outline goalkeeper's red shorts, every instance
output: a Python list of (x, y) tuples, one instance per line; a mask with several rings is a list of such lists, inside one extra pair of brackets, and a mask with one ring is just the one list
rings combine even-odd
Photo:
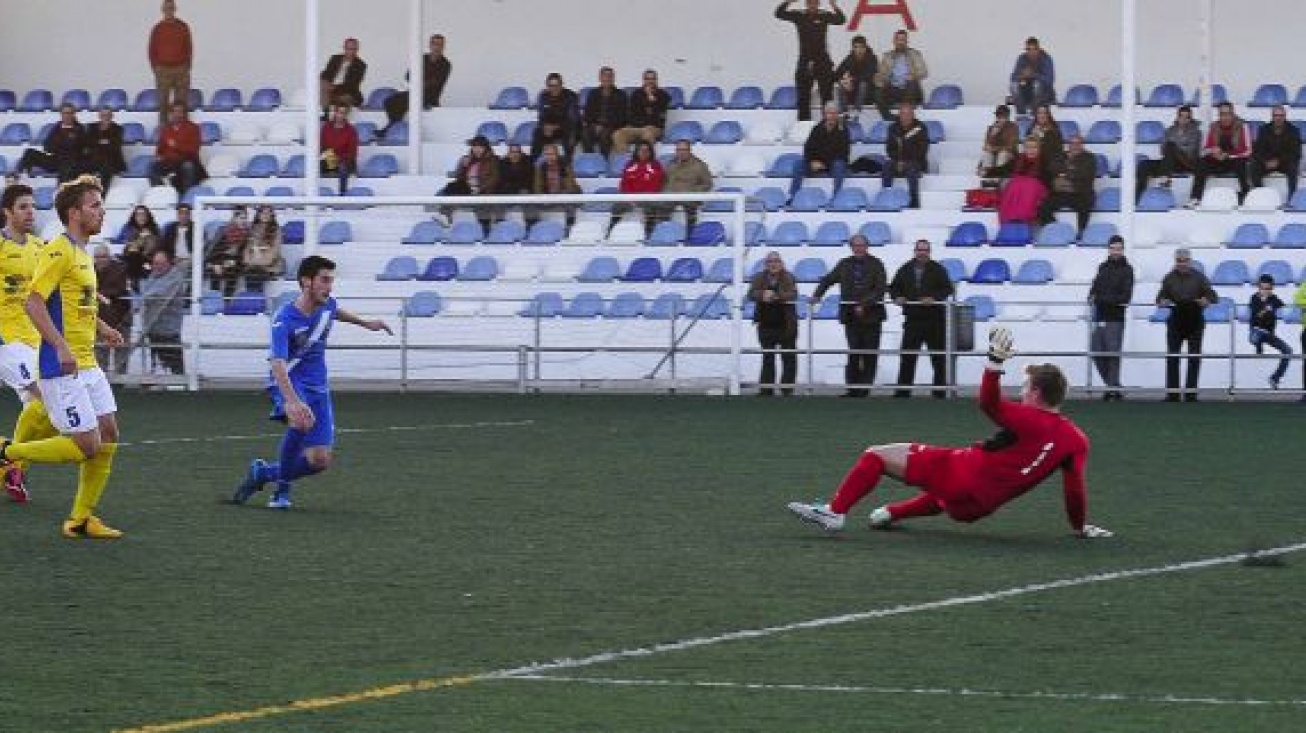
[(981, 478), (971, 469), (970, 448), (949, 448), (913, 443), (910, 447), (904, 478), (908, 484), (922, 489), (938, 501), (950, 518), (962, 522), (973, 522), (991, 513), (978, 499)]

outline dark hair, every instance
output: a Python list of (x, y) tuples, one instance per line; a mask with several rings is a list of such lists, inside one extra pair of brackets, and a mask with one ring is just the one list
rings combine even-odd
[(19, 184), (13, 184), (5, 188), (3, 193), (0, 197), (0, 208), (6, 211), (12, 209), (16, 204), (19, 198), (26, 196), (34, 196), (34, 192), (32, 188), (25, 184), (17, 183)]
[(559, 73), (555, 72), (550, 72), (546, 77), (546, 83), (557, 81), (560, 85), (562, 82), (562, 77)]
[(1040, 45), (1038, 38), (1031, 36), (1026, 39), (1026, 45), (1032, 45), (1036, 46), (1036, 47)]
[(1272, 286), (1275, 284), (1274, 277), (1270, 274), (1262, 274), (1258, 279), (1258, 284), (1268, 284)]
[(325, 270), (336, 270), (336, 263), (328, 258), (318, 255), (311, 255), (302, 259), (297, 270), (297, 280), (301, 281), (305, 278), (313, 279), (321, 272)]
[(1221, 109), (1228, 108), (1232, 113), (1233, 108), (1233, 104), (1227, 101), (1223, 101), (1216, 105), (1216, 109)]
[(59, 220), (66, 227), (69, 223), (69, 212), (82, 204), (84, 195), (90, 192), (103, 193), (103, 188), (97, 176), (86, 174), (60, 185), (55, 195), (55, 206)]
[(1124, 240), (1122, 236), (1118, 234), (1114, 234), (1109, 237), (1108, 241), (1108, 245), (1118, 243), (1122, 245), (1124, 244)]
[(1010, 118), (1010, 109), (1006, 104), (1001, 104), (996, 107), (995, 112), (995, 116), (1005, 118)]
[(867, 44), (867, 38), (863, 35), (857, 35), (852, 38), (851, 43), (853, 44), (857, 44), (859, 43), (865, 45)]
[(156, 235), (160, 233), (156, 220), (150, 208), (143, 205), (137, 205), (132, 210), (129, 216), (127, 224), (130, 227), (138, 227), (135, 214), (140, 211), (144, 211), (146, 215), (146, 222), (144, 226), (139, 229), (143, 230), (147, 230)]
[(1176, 114), (1182, 112), (1186, 112), (1190, 115), (1192, 114), (1193, 110), (1191, 106), (1187, 104), (1177, 107)]
[(1029, 379), (1031, 388), (1038, 389), (1044, 403), (1050, 407), (1057, 407), (1064, 401), (1068, 388), (1068, 382), (1063, 372), (1054, 364), (1046, 363), (1044, 364), (1033, 364), (1026, 366), (1025, 371)]

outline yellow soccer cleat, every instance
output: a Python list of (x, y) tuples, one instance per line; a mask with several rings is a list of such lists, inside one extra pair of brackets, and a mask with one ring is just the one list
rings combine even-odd
[(74, 539), (90, 539), (109, 540), (122, 538), (124, 533), (107, 525), (97, 517), (91, 516), (83, 520), (68, 519), (63, 522), (62, 529), (62, 534), (65, 538)]

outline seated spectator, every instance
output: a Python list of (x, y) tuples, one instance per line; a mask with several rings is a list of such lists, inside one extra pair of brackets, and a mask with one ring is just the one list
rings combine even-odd
[(73, 179), (83, 173), (86, 166), (86, 148), (88, 143), (85, 130), (77, 120), (75, 107), (70, 104), (63, 104), (60, 108), (60, 121), (50, 129), (43, 141), (43, 149), (28, 148), (20, 158), (15, 170), (30, 175), (32, 168), (40, 168), (56, 174), (60, 183)]
[(108, 192), (112, 180), (115, 175), (126, 170), (126, 164), (123, 153), (123, 132), (121, 126), (114, 121), (114, 112), (107, 107), (99, 110), (97, 121), (85, 127), (86, 156), (86, 169), (98, 176), (104, 191)]
[(1298, 128), (1288, 121), (1286, 111), (1282, 105), (1273, 107), (1270, 123), (1261, 127), (1257, 133), (1249, 167), (1249, 178), (1252, 186), (1259, 187), (1263, 185), (1265, 175), (1272, 173), (1281, 173), (1286, 177), (1288, 198), (1292, 198), (1297, 189), (1302, 153), (1302, 141)]
[[(423, 107), (428, 110), (440, 106), (443, 91), (451, 72), (451, 62), (444, 56), (445, 38), (441, 33), (430, 36), (428, 53), (423, 56), (423, 89), (422, 93)], [(404, 119), (409, 111), (409, 91), (403, 90), (387, 97), (383, 104), (387, 118), (387, 124), (376, 131), (377, 138), (384, 138), (394, 124)], [(410, 79), (406, 73), (405, 80)]]
[[(663, 191), (667, 193), (707, 193), (713, 189), (713, 177), (706, 163), (693, 154), (690, 140), (681, 140), (676, 142), (674, 157), (666, 168), (666, 178)], [(685, 203), (687, 226), (691, 228), (697, 223), (697, 216), (701, 203)]]
[(188, 267), (195, 250), (195, 228), (192, 218), (192, 207), (187, 204), (180, 204), (177, 208), (175, 221), (169, 223), (163, 228), (161, 248), (169, 252), (178, 266), (183, 268)]
[(155, 218), (149, 208), (139, 204), (133, 210), (128, 220), (120, 231), (118, 239), (122, 246), (121, 258), (126, 267), (131, 289), (139, 292), (140, 283), (147, 273), (149, 260), (154, 251), (161, 247), (161, 234)]
[(331, 56), (319, 77), (320, 83), (320, 100), (323, 110), (323, 121), (326, 121), (331, 107), (336, 105), (361, 106), (364, 100), (361, 87), (368, 65), (358, 56), (359, 42), (354, 38), (348, 38), (344, 41), (343, 52)]
[(349, 178), (356, 172), (359, 143), (357, 129), (348, 121), (349, 107), (344, 105), (337, 105), (332, 108), (330, 120), (323, 125), (320, 132), (320, 173), (337, 177), (339, 195), (344, 196), (347, 190)]
[(666, 92), (658, 87), (658, 76), (656, 71), (650, 69), (643, 72), (643, 85), (630, 94), (626, 126), (613, 132), (613, 147), (618, 154), (626, 155), (632, 144), (638, 141), (657, 143), (660, 139), (666, 124), (667, 111), (670, 104), (670, 97)]
[(535, 178), (535, 168), (531, 160), (524, 153), (520, 145), (509, 144), (506, 155), (500, 160), (497, 193), (514, 195), (531, 193)]
[(1076, 212), (1078, 231), (1081, 236), (1089, 221), (1095, 200), (1096, 158), (1092, 153), (1086, 150), (1083, 137), (1077, 133), (1071, 136), (1067, 153), (1053, 164), (1050, 190), (1041, 207), (1039, 218), (1040, 224), (1048, 224), (1055, 220), (1055, 211), (1061, 207), (1067, 207)]
[(830, 103), (823, 107), (823, 120), (813, 127), (804, 145), (803, 160), (799, 169), (792, 177), (789, 192), (791, 198), (800, 188), (806, 176), (827, 174), (833, 177), (833, 190), (836, 194), (841, 188), (847, 172), (850, 150), (850, 139), (848, 129), (843, 123), (836, 104)]
[(1026, 137), (1033, 137), (1038, 142), (1041, 153), (1041, 171), (1045, 186), (1050, 185), (1050, 172), (1053, 166), (1064, 153), (1064, 142), (1057, 121), (1053, 118), (1050, 107), (1041, 104), (1035, 111), (1034, 120)]
[(874, 103), (875, 89), (874, 78), (878, 69), (878, 64), (875, 54), (869, 49), (865, 36), (857, 35), (852, 39), (850, 52), (834, 70), (835, 88), (835, 99), (841, 112), (847, 120), (860, 116), (867, 103)]
[[(556, 145), (544, 145), (540, 161), (535, 167), (533, 173), (532, 192), (536, 194), (581, 194), (582, 190), (577, 181), (569, 161), (562, 157)], [(574, 222), (575, 207), (566, 207), (565, 213), (568, 227)]]
[[(624, 168), (619, 185), (619, 193), (630, 194), (661, 193), (665, 180), (665, 173), (663, 167), (656, 157), (652, 144), (646, 141), (641, 141), (636, 144), (634, 152)], [(643, 216), (646, 233), (651, 232), (654, 224), (654, 217), (651, 210)]]
[(1150, 179), (1154, 177), (1162, 178), (1161, 185), (1169, 188), (1171, 176), (1176, 172), (1195, 173), (1197, 169), (1202, 141), (1201, 124), (1193, 120), (1192, 108), (1186, 104), (1177, 109), (1174, 123), (1167, 128), (1161, 147), (1161, 159), (1140, 161), (1136, 169), (1136, 201), (1140, 198)]
[(1217, 105), (1218, 113), (1216, 123), (1208, 130), (1193, 185), (1189, 206), (1194, 207), (1198, 205), (1204, 193), (1207, 177), (1212, 174), (1233, 174), (1237, 176), (1239, 188), (1238, 200), (1241, 204), (1249, 189), (1247, 163), (1251, 153), (1250, 132), (1245, 122), (1234, 114), (1233, 105), (1226, 102)]
[[(131, 290), (126, 265), (119, 259), (111, 257), (109, 247), (103, 243), (94, 246), (93, 259), (97, 281), (97, 290), (99, 297), (98, 318), (124, 336), (124, 342), (129, 343), (132, 323), (132, 311)], [(111, 347), (96, 345), (95, 350), (96, 361), (105, 373), (124, 374), (127, 370), (131, 346)]]
[(150, 276), (145, 282), (142, 292), (142, 316), (141, 331), (149, 343), (154, 367), (162, 373), (176, 375), (184, 373), (181, 341), (182, 323), (188, 298), (189, 279), (183, 270), (175, 266), (173, 259), (166, 251), (161, 250), (154, 253), (151, 263)]
[(1024, 53), (1018, 55), (1010, 76), (1010, 103), (1014, 105), (1018, 115), (1024, 115), (1029, 110), (1056, 103), (1055, 70), (1052, 57), (1042, 49), (1037, 38), (1031, 37), (1026, 40)]
[(575, 92), (564, 86), (562, 76), (557, 73), (550, 73), (546, 78), (546, 87), (537, 97), (537, 123), (531, 144), (531, 160), (538, 160), (543, 145), (547, 143), (561, 144), (567, 157), (571, 157), (575, 142), (579, 117), (578, 97)]
[(201, 136), (199, 126), (189, 120), (186, 105), (178, 103), (173, 105), (169, 114), (169, 122), (159, 132), (155, 158), (149, 169), (150, 185), (161, 186), (166, 178), (172, 177), (172, 184), (180, 195), (209, 176), (200, 159)]
[(205, 269), (209, 279), (209, 289), (221, 291), (224, 298), (230, 298), (235, 294), (238, 282), (241, 276), (244, 258), (244, 250), (250, 238), (250, 227), (246, 210), (242, 205), (233, 209), (231, 218), (218, 232), (213, 241), (208, 244), (205, 257)]
[(284, 261), (282, 253), (282, 237), (281, 228), (272, 207), (267, 205), (258, 206), (254, 222), (249, 229), (249, 237), (244, 248), (241, 265), (247, 289), (263, 293), (267, 281), (280, 277), (284, 271)]
[(892, 187), (895, 177), (899, 175), (907, 178), (909, 186), (909, 208), (920, 208), (919, 193), (919, 179), (928, 169), (928, 154), (930, 143), (928, 128), (916, 118), (914, 105), (906, 101), (898, 107), (898, 119), (889, 126), (886, 141), (886, 160), (882, 174), (882, 187), (887, 188)]
[(1019, 148), (1019, 128), (1010, 118), (1010, 108), (1005, 105), (999, 105), (995, 110), (995, 118), (986, 131), (984, 139), (981, 158), (976, 174), (985, 179), (1003, 178), (1009, 175)]
[(893, 120), (892, 107), (904, 102), (920, 105), (924, 102), (924, 91), (921, 83), (928, 75), (928, 70), (922, 54), (916, 49), (909, 47), (907, 30), (899, 30), (893, 36), (893, 48), (881, 56), (875, 76), (876, 101), (882, 120)]
[(999, 222), (1022, 221), (1033, 225), (1037, 220), (1039, 210), (1048, 194), (1048, 189), (1043, 180), (1043, 158), (1038, 140), (1028, 137), (1024, 143), (1021, 155), (1016, 159), (1011, 176), (1000, 191), (998, 209)]
[(492, 151), (489, 141), (485, 136), (477, 135), (469, 141), (469, 153), (460, 159), (453, 179), (439, 192), (440, 196), (479, 195), (491, 194), (497, 191), (499, 172), (499, 161)]
[(597, 149), (606, 159), (611, 154), (613, 135), (615, 131), (625, 127), (628, 109), (628, 100), (625, 92), (615, 86), (615, 74), (612, 68), (604, 66), (599, 73), (599, 86), (591, 91), (585, 101), (582, 118), (581, 141), (583, 152), (592, 153)]

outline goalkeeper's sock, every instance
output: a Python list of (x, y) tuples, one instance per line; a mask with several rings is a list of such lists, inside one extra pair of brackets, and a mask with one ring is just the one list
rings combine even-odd
[(15, 443), (8, 445), (4, 452), (4, 458), (15, 463), (66, 463), (83, 461), (86, 457), (72, 438), (63, 435), (25, 443)]
[[(33, 399), (25, 404), (17, 419), (13, 439), (15, 443), (26, 443), (58, 436), (58, 432), (50, 422), (48, 414), (42, 401)], [(30, 462), (23, 460), (14, 461), (20, 469), (27, 470)]]
[(943, 512), (943, 508), (933, 496), (926, 492), (922, 492), (915, 497), (884, 507), (895, 521), (918, 517), (933, 516)]
[(106, 487), (111, 472), (113, 460), (118, 446), (116, 443), (103, 443), (96, 455), (82, 462), (80, 466), (78, 487), (69, 519), (83, 520), (92, 515)]
[(884, 462), (875, 452), (865, 451), (849, 472), (839, 487), (830, 505), (830, 511), (839, 514), (846, 514), (856, 503), (873, 490), (878, 483), (884, 471)]

